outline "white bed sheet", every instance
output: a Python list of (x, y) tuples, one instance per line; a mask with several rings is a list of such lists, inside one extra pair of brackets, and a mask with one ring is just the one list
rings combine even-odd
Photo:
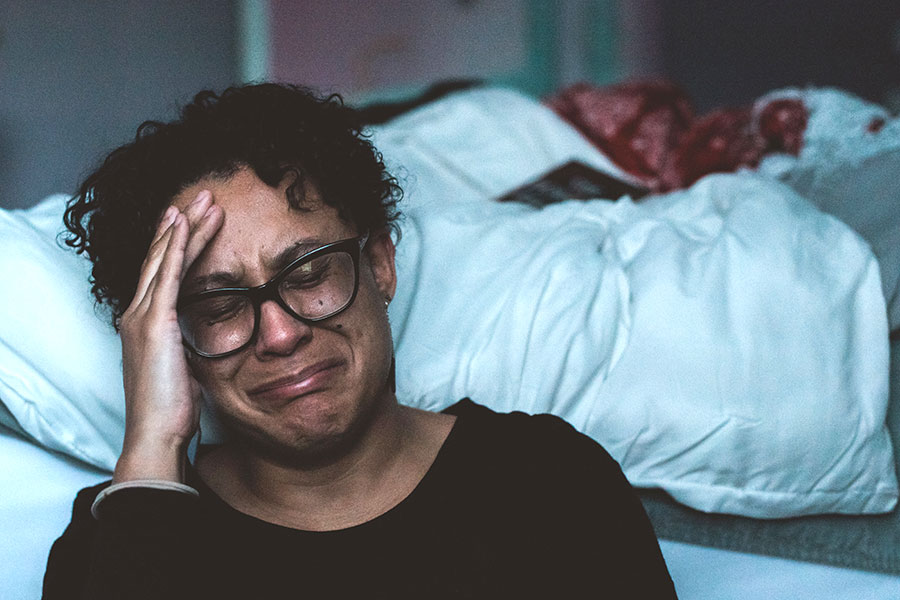
[(43, 575), (51, 545), (63, 531), (70, 520), (73, 500), (78, 490), (109, 478), (109, 474), (69, 458), (45, 450), (3, 429), (0, 433), (0, 600), (35, 600), (41, 597)]
[(710, 548), (661, 539), (660, 544), (680, 600), (826, 600), (900, 600), (900, 576), (847, 569), (785, 559)]
[[(51, 544), (62, 533), (70, 518), (72, 501), (78, 490), (108, 478), (109, 474), (45, 450), (15, 435), (0, 430), (0, 597), (4, 600), (26, 600), (40, 598), (43, 574)], [(708, 548), (663, 540), (661, 546), (681, 600), (721, 600), (766, 599), (819, 600), (900, 599), (900, 576), (864, 572)]]

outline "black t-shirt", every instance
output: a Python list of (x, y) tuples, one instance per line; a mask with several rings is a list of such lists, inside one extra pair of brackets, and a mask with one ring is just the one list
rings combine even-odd
[(519, 598), (524, 597), (675, 598), (674, 589), (647, 516), (616, 462), (598, 444), (555, 416), (499, 415), (466, 399), (446, 410), (459, 417), (429, 471), (409, 496), (385, 514), (353, 528), (323, 532), (302, 531), (271, 524), (234, 510), (198, 480), (190, 481), (200, 492), (199, 498), (177, 492), (147, 489), (122, 489), (104, 500), (102, 520), (93, 520), (89, 508), (104, 484), (80, 491), (75, 501), (72, 522), (52, 548), (44, 581), (44, 600), (75, 599), (300, 598)]

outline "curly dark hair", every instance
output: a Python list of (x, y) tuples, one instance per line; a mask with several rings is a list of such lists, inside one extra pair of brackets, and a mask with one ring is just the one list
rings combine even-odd
[(86, 252), (93, 264), (91, 283), (96, 300), (112, 308), (112, 325), (118, 330), (120, 318), (134, 296), (142, 263), (151, 242), (157, 221), (175, 195), (205, 177), (228, 177), (242, 168), (250, 168), (267, 186), (278, 187), (290, 173), (296, 177), (288, 188), (286, 201), (295, 209), (304, 210), (303, 180), (307, 178), (316, 185), (324, 202), (337, 209), (340, 217), (361, 231), (397, 230), (397, 204), (403, 194), (395, 178), (388, 174), (381, 156), (362, 132), (357, 112), (344, 104), (339, 95), (321, 97), (303, 87), (268, 83), (229, 88), (220, 95), (203, 90), (180, 111), (180, 118), (168, 123), (149, 121), (139, 126), (134, 141), (113, 150), (98, 169), (88, 176), (68, 204), (64, 219), (68, 231), (66, 243), (79, 253)]

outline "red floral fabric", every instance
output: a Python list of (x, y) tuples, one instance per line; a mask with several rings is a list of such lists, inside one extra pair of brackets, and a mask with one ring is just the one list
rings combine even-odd
[(631, 82), (607, 87), (599, 87), (583, 83), (573, 85), (545, 100), (547, 105), (577, 128), (622, 169), (638, 178), (653, 191), (660, 192), (687, 187), (706, 174), (717, 172), (732, 172), (742, 167), (755, 168), (765, 154), (773, 152), (799, 153), (808, 117), (807, 109), (799, 99), (777, 99), (759, 106), (722, 109), (696, 118), (686, 93), (670, 82)]

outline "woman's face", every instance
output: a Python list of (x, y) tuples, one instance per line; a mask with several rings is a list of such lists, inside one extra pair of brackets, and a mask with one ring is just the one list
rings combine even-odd
[[(384, 299), (392, 297), (395, 289), (394, 248), (387, 232), (375, 232), (360, 257), (358, 296), (346, 310), (326, 320), (308, 324), (295, 319), (274, 301), (262, 302), (257, 336), (249, 347), (234, 355), (216, 359), (191, 356), (191, 368), (205, 395), (237, 437), (262, 451), (311, 462), (352, 442), (363, 430), (380, 403), (393, 401), (389, 380), (393, 348)], [(306, 185), (305, 211), (289, 208), (283, 183), (278, 189), (267, 186), (249, 169), (242, 169), (228, 179), (207, 178), (179, 193), (172, 202), (182, 209), (206, 188), (225, 214), (221, 229), (184, 276), (181, 295), (219, 287), (262, 285), (293, 259), (317, 247), (362, 234), (338, 217), (337, 210), (322, 203), (313, 185)]]

